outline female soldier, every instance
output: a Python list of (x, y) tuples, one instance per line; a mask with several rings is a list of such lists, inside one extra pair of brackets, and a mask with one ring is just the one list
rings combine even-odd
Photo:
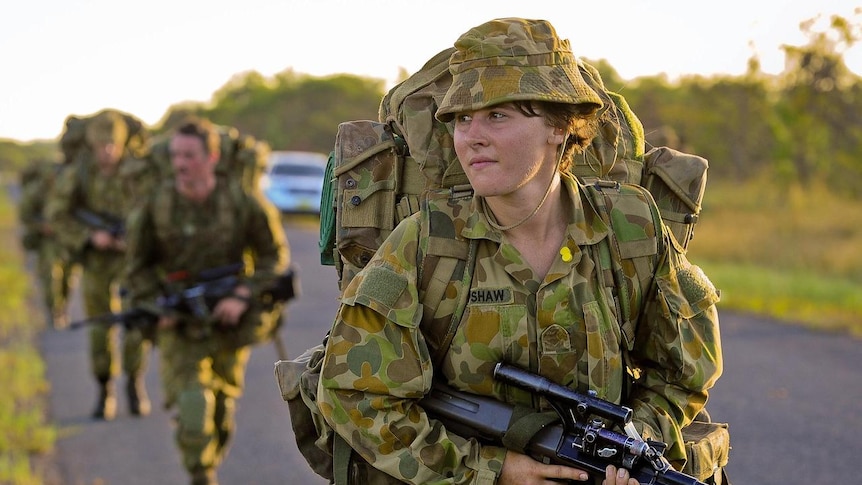
[[(433, 376), (458, 389), (512, 403), (532, 405), (528, 397), (494, 380), (492, 369), (497, 362), (506, 362), (537, 372), (554, 381), (633, 408), (635, 425), (644, 437), (669, 443), (665, 456), (672, 462), (685, 459), (680, 430), (700, 411), (722, 368), (716, 308), (717, 292), (700, 270), (688, 263), (665, 228), (656, 236), (658, 249), (654, 291), (644, 295), (636, 331), (629, 335), (621, 332), (612, 300), (601, 283), (593, 246), (601, 243), (609, 230), (591, 204), (584, 188), (568, 171), (573, 155), (588, 146), (596, 131), (596, 112), (603, 103), (581, 77), (567, 40), (561, 40), (547, 21), (509, 18), (493, 20), (472, 29), (459, 38), (449, 64), (454, 79), (435, 116), (442, 122), (454, 122), (455, 151), (475, 193), (460, 236), (479, 241), (470, 291), (494, 289), (501, 298), (469, 302), (446, 354), (436, 369), (418, 325), (422, 310), (417, 291), (417, 249), (421, 232), (418, 216), (406, 220), (394, 231), (368, 265), (345, 290), (328, 342), (319, 388), (320, 407), (327, 421), (367, 464), (355, 459), (351, 472), (356, 483), (480, 483), (527, 484), (590, 479), (584, 470), (540, 463), (523, 454), (456, 435), (425, 413), (418, 401), (430, 390)], [(608, 466), (604, 484), (634, 485), (626, 470)], [(622, 352), (644, 372), (628, 391)], [(687, 302), (685, 316), (666, 301)]]

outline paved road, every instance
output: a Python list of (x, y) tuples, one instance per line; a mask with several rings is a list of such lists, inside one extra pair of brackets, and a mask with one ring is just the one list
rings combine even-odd
[[(813, 333), (800, 328), (724, 312), (722, 318), (726, 371), (712, 395), (709, 407), (714, 419), (730, 422), (733, 447), (729, 472), (735, 485), (763, 485), (852, 483), (856, 474), (853, 466), (860, 453), (862, 384), (858, 362), (862, 362), (861, 341), (838, 335)], [(48, 485), (129, 485), (182, 484), (188, 482), (172, 440), (171, 414), (158, 406), (162, 398), (156, 373), (158, 350), (154, 352), (147, 380), (156, 410), (146, 418), (130, 417), (121, 394), (118, 419), (109, 423), (91, 421), (88, 417), (95, 400), (95, 385), (89, 377), (84, 331), (47, 331), (41, 339), (51, 385), (51, 414), (61, 433)], [(260, 485), (325, 483), (307, 467), (295, 447), (286, 406), (281, 399), (273, 375), (273, 363), (278, 359), (272, 345), (257, 347), (248, 367), (246, 395), (239, 401), (237, 438), (219, 474), (222, 485), (256, 484)], [(295, 260), (299, 265), (304, 294), (291, 306), (282, 335), (292, 357), (318, 342), (332, 320), (337, 293), (334, 269), (318, 265), (316, 226), (289, 221), (286, 227)], [(73, 308), (73, 317), (80, 317), (79, 308)]]

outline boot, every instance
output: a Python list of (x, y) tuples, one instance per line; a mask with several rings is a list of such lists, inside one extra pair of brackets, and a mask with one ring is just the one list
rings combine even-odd
[(134, 376), (129, 376), (127, 382), (127, 394), (130, 412), (133, 416), (145, 416), (149, 414), (151, 410), (151, 404), (147, 394), (144, 378), (139, 375)]
[(212, 468), (198, 468), (192, 471), (191, 485), (218, 485), (218, 482), (215, 470)]
[(113, 420), (116, 416), (116, 397), (112, 381), (108, 378), (98, 378), (99, 394), (95, 409), (92, 414), (93, 418), (108, 421)]

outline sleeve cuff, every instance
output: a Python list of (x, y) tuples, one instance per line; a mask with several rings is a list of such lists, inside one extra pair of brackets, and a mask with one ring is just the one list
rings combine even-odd
[(492, 485), (496, 484), (502, 469), (503, 462), (506, 455), (506, 448), (497, 446), (482, 446), (480, 450), (476, 471), (475, 479), (471, 482), (476, 485)]

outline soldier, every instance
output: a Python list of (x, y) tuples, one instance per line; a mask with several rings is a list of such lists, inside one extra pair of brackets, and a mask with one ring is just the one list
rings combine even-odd
[[(151, 184), (147, 163), (133, 156), (126, 148), (130, 138), (129, 127), (122, 113), (112, 110), (104, 110), (92, 116), (83, 126), (84, 148), (78, 152), (59, 176), (46, 206), (46, 217), (55, 228), (59, 241), (73, 258), (79, 261), (82, 267), (81, 283), (86, 317), (92, 317), (121, 310), (120, 281), (125, 251), (124, 220), (139, 194), (146, 192)], [(95, 419), (113, 420), (116, 414), (116, 394), (114, 384), (120, 365), (117, 348), (119, 326), (95, 323), (89, 329), (92, 371), (98, 384), (97, 403), (92, 414)], [(144, 381), (151, 342), (141, 328), (125, 328), (122, 337), (122, 369), (127, 377), (126, 388), (130, 413), (137, 416), (148, 415), (151, 408)]]
[(19, 219), (23, 226), (22, 243), (25, 250), (33, 252), (36, 258), (37, 274), (46, 311), (46, 322), (51, 328), (62, 329), (67, 325), (66, 305), (70, 291), (73, 263), (66, 257), (57, 241), (55, 231), (45, 218), (45, 204), (58, 173), (65, 165), (51, 161), (44, 160), (34, 163), (22, 172), (21, 189), (21, 197), (18, 207)]
[[(129, 248), (126, 270), (130, 302), (135, 307), (149, 308), (158, 316), (158, 342), (161, 358), (160, 372), (168, 408), (177, 406), (175, 438), (185, 467), (190, 472), (192, 484), (216, 484), (216, 469), (224, 459), (235, 427), (234, 414), (236, 400), (242, 395), (245, 370), (253, 344), (258, 343), (276, 326), (281, 314), (280, 306), (270, 309), (263, 307), (258, 296), (289, 265), (289, 247), (276, 210), (271, 205), (243, 189), (240, 184), (218, 176), (216, 170), (219, 157), (219, 133), (207, 120), (193, 120), (178, 127), (171, 137), (169, 150), (174, 177), (162, 183), (130, 218), (127, 236)], [(217, 301), (208, 318), (173, 312), (157, 306), (157, 297), (165, 291), (182, 291), (182, 284), (164, 276), (180, 273), (194, 275), (206, 270), (243, 261), (247, 263), (239, 283), (230, 295)]]
[[(455, 152), (475, 192), (466, 213), (457, 214), (454, 227), (459, 237), (477, 244), (470, 294), (483, 290), (494, 298), (470, 299), (439, 364), (432, 360), (425, 337), (417, 326), (423, 311), (417, 277), (417, 249), (422, 232), (418, 216), (404, 220), (343, 292), (340, 307), (329, 336), (318, 388), (319, 408), (336, 433), (353, 448), (350, 483), (485, 483), (518, 484), (590, 479), (586, 470), (538, 462), (526, 455), (455, 434), (427, 415), (418, 401), (429, 392), (434, 378), (461, 390), (547, 411), (547, 405), (493, 379), (492, 368), (499, 361), (515, 364), (583, 392), (594, 389), (600, 398), (634, 408), (634, 424), (644, 438), (668, 442), (667, 458), (678, 465), (686, 457), (680, 431), (705, 404), (708, 392), (723, 371), (714, 287), (698, 268), (689, 263), (664, 225), (625, 220), (627, 229), (641, 231), (656, 252), (649, 293), (633, 296), (640, 309), (636, 327), (623, 335), (613, 294), (605, 285), (615, 281), (599, 270), (605, 264), (597, 258), (610, 230), (591, 203), (586, 188), (569, 171), (573, 156), (582, 152), (596, 134), (596, 113), (603, 102), (581, 77), (567, 40), (559, 39), (552, 25), (542, 20), (498, 19), (473, 28), (458, 39), (449, 64), (453, 80), (435, 115), (442, 122), (453, 122)], [(607, 467), (605, 484), (636, 485), (627, 470)], [(626, 374), (622, 352), (644, 372), (634, 383)]]

